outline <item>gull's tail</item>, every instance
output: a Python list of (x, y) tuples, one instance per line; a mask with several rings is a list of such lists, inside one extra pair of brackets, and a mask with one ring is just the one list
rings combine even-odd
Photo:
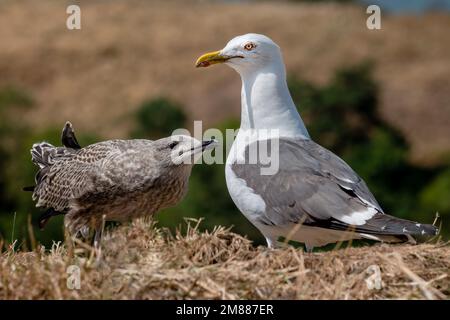
[(81, 147), (77, 140), (72, 124), (68, 121), (67, 121), (63, 129), (61, 137), (61, 141), (64, 147), (75, 149), (77, 150), (82, 148)]
[(25, 191), (29, 191), (34, 192), (36, 188), (39, 183), (43, 178), (48, 169), (52, 164), (54, 159), (77, 150), (81, 149), (74, 132), (74, 130), (72, 125), (68, 120), (62, 130), (61, 140), (63, 147), (56, 147), (49, 143), (45, 142), (36, 143), (33, 145), (31, 150), (32, 162), (40, 168), (35, 178), (36, 182), (36, 186), (27, 186), (22, 189)]

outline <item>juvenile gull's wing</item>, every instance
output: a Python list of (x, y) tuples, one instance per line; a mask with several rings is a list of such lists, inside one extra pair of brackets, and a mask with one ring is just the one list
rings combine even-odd
[(161, 173), (155, 165), (154, 157), (155, 151), (151, 140), (136, 139), (134, 140), (111, 140), (93, 144), (79, 150), (68, 148), (57, 148), (45, 143), (38, 144), (33, 146), (32, 153), (34, 161), (39, 164), (41, 168), (36, 177), (36, 187), (32, 198), (38, 199), (37, 206), (51, 208), (57, 211), (65, 211), (73, 205), (72, 201), (80, 199), (89, 200), (94, 204), (101, 199), (105, 200), (105, 193), (110, 198), (125, 195), (131, 192), (150, 188), (158, 179)]
[(93, 181), (98, 177), (100, 162), (112, 154), (115, 150), (115, 143), (98, 143), (79, 150), (70, 149), (62, 147), (57, 148), (45, 143), (34, 145), (32, 151), (33, 158), (39, 163), (41, 168), (36, 176), (36, 187), (33, 196), (34, 199), (38, 199), (37, 206), (51, 208), (57, 211), (64, 211), (69, 208), (70, 201), (93, 189)]

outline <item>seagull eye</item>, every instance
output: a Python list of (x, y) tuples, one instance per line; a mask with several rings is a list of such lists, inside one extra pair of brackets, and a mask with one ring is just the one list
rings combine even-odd
[(172, 149), (176, 146), (177, 146), (179, 142), (177, 141), (175, 141), (169, 144), (169, 148)]
[(244, 48), (245, 50), (250, 51), (252, 50), (257, 46), (253, 43), (250, 42), (246, 44), (245, 43)]

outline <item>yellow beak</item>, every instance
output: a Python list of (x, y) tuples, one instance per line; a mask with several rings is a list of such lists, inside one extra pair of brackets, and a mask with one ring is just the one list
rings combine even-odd
[(207, 53), (199, 57), (196, 62), (195, 66), (198, 67), (207, 67), (214, 64), (222, 63), (228, 60), (230, 58), (226, 56), (222, 56), (219, 51), (215, 51), (213, 52)]

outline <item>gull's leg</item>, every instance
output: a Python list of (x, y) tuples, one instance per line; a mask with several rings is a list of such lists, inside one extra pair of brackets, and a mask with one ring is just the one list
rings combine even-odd
[(311, 253), (313, 252), (314, 246), (310, 245), (307, 243), (305, 243), (305, 248), (306, 252)]
[(102, 251), (102, 246), (101, 242), (102, 238), (102, 234), (103, 228), (95, 228), (95, 233), (93, 242), (94, 242), (93, 246), (94, 246), (95, 261), (95, 265), (97, 265), (97, 266), (101, 263)]
[(101, 248), (102, 230), (102, 228), (97, 228), (95, 229), (94, 242), (94, 248), (98, 250), (102, 249)]
[(284, 242), (281, 242), (273, 238), (267, 237), (266, 238), (267, 243), (268, 247), (268, 248), (272, 249), (281, 248), (285, 248), (289, 246), (289, 244)]
[(100, 252), (101, 247), (101, 243), (103, 231), (105, 226), (105, 216), (104, 214), (99, 222), (98, 220), (95, 224), (94, 231), (95, 229), (94, 242), (94, 248), (98, 250)]
[(268, 248), (273, 249), (277, 248), (278, 247), (277, 242), (277, 240), (272, 238), (267, 237), (265, 238), (267, 243)]

